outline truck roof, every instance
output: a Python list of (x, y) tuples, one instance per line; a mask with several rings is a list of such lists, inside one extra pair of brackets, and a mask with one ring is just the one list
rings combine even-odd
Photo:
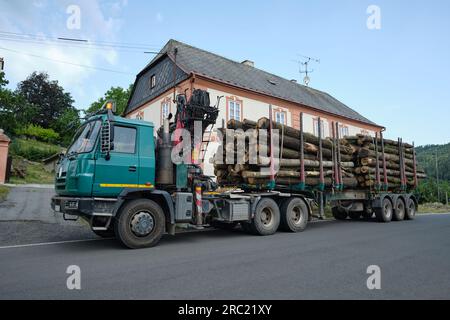
[(119, 116), (115, 116), (114, 118), (115, 122), (127, 124), (132, 124), (141, 126), (145, 126), (154, 127), (154, 124), (151, 122), (149, 122), (141, 120), (124, 118)]
[[(126, 124), (130, 124), (142, 126), (154, 127), (154, 124), (151, 122), (149, 122), (141, 120), (133, 119), (129, 119), (118, 116), (114, 116), (114, 122), (119, 123)], [(87, 121), (98, 120), (96, 119), (101, 119), (106, 116), (104, 115), (106, 114), (98, 114), (89, 118)]]

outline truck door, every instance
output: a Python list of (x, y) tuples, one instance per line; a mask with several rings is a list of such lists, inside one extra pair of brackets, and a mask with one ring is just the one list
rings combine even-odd
[(139, 179), (139, 159), (138, 132), (137, 127), (119, 124), (114, 124), (114, 149), (111, 151), (109, 160), (99, 155), (96, 160), (95, 177), (93, 191), (93, 196), (114, 197), (119, 195), (124, 188), (133, 188), (137, 187)]

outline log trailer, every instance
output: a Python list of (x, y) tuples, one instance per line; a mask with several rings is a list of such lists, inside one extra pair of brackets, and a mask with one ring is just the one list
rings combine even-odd
[[(164, 233), (175, 235), (177, 224), (189, 224), (197, 228), (211, 227), (229, 229), (240, 225), (244, 231), (261, 236), (273, 235), (280, 229), (290, 232), (304, 231), (308, 222), (315, 218), (324, 219), (324, 202), (331, 203), (334, 217), (339, 220), (348, 219), (371, 218), (374, 214), (379, 222), (413, 219), (417, 209), (417, 198), (404, 187), (395, 192), (388, 191), (388, 180), (382, 181), (380, 173), (384, 161), (377, 165), (377, 187), (364, 190), (352, 190), (344, 186), (339, 163), (339, 142), (334, 148), (334, 182), (332, 188), (325, 187), (322, 173), (320, 178), (322, 182), (317, 186), (305, 185), (303, 143), (300, 143), (301, 183), (288, 188), (277, 186), (275, 181), (276, 171), (271, 164), (271, 183), (257, 188), (242, 185), (238, 191), (221, 191), (211, 177), (205, 176), (198, 164), (173, 164), (171, 154), (182, 139), (170, 137), (175, 129), (182, 128), (193, 134), (196, 121), (201, 121), (202, 138), (208, 127), (214, 126), (219, 113), (218, 106), (210, 106), (209, 93), (196, 89), (188, 102), (185, 94), (177, 97), (177, 111), (173, 124), (167, 118), (154, 139), (154, 125), (148, 122), (128, 119), (114, 115), (115, 103), (109, 100), (102, 109), (88, 118), (79, 129), (66, 153), (62, 154), (56, 170), (55, 185), (55, 195), (51, 202), (52, 209), (66, 220), (76, 220), (81, 217), (87, 221), (94, 233), (101, 237), (114, 237), (127, 247), (133, 249), (151, 247), (157, 244)], [(319, 215), (313, 215), (313, 205), (319, 205)], [(204, 141), (193, 141), (191, 146), (196, 149)], [(338, 130), (334, 130), (333, 142), (339, 141)], [(303, 120), (300, 114), (301, 130), (303, 134)], [(273, 164), (274, 155), (271, 147), (270, 156)], [(322, 164), (322, 157), (319, 151), (319, 159)]]

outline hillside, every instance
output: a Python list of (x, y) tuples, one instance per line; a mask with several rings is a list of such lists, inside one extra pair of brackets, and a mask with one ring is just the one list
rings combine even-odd
[(437, 153), (439, 173), (439, 178), (443, 181), (445, 180), (450, 182), (450, 143), (443, 145), (433, 145), (421, 146), (416, 148), (417, 156), (417, 160), (420, 167), (424, 168), (424, 169), (429, 178), (436, 178), (436, 153)]

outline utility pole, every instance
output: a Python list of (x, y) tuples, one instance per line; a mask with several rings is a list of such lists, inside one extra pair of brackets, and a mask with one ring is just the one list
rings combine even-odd
[(438, 151), (436, 148), (436, 176), (437, 188), (438, 198), (438, 202), (440, 202), (440, 191), (439, 176), (438, 159)]

